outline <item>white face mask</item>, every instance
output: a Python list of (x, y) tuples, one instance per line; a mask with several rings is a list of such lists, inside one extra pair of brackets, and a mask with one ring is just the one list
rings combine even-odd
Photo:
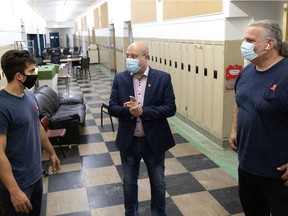
[(140, 60), (138, 59), (127, 58), (126, 61), (126, 67), (128, 71), (134, 74), (139, 72), (140, 70), (144, 65), (144, 63), (141, 67), (139, 64), (139, 61), (143, 59), (146, 56), (144, 55)]
[(252, 61), (254, 59), (258, 56), (255, 52), (254, 49), (254, 44), (252, 43), (248, 43), (250, 42), (243, 41), (241, 45), (241, 51), (243, 58), (244, 58), (249, 61)]
[(128, 71), (134, 74), (140, 71), (141, 67), (140, 65), (139, 67), (139, 59), (137, 59), (127, 58), (126, 61), (126, 66)]

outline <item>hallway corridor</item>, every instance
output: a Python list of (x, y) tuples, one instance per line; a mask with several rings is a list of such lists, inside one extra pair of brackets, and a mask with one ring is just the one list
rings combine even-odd
[[(91, 78), (82, 77), (71, 74), (69, 86), (70, 95), (83, 94), (87, 108), (87, 112), (85, 125), (81, 129), (81, 141), (80, 145), (65, 146), (64, 150), (67, 158), (63, 157), (59, 148), (55, 147), (62, 164), (61, 172), (55, 176), (49, 173), (48, 177), (43, 177), (44, 191), (42, 205), (42, 215), (52, 216), (59, 215), (84, 216), (124, 216), (123, 199), (123, 191), (121, 181), (122, 173), (119, 153), (114, 144), (118, 126), (117, 120), (113, 118), (115, 132), (112, 131), (109, 116), (104, 113), (103, 127), (101, 127), (101, 115), (100, 108), (103, 102), (108, 102), (112, 83), (112, 75), (99, 65), (90, 65)], [(166, 196), (167, 216), (243, 216), (239, 199), (237, 181), (234, 176), (238, 169), (235, 164), (225, 161), (231, 152), (226, 150), (216, 150), (219, 154), (206, 150), (198, 144), (181, 135), (179, 131), (185, 132), (180, 123), (176, 120), (170, 120), (174, 138), (177, 145), (166, 153), (165, 169), (167, 189)], [(140, 216), (150, 216), (150, 189), (147, 171), (144, 163), (142, 161), (139, 177), (139, 210)], [(58, 84), (59, 95), (66, 95), (66, 87), (64, 81)], [(43, 159), (47, 164), (48, 156), (44, 152)], [(226, 170), (232, 170), (228, 175)]]

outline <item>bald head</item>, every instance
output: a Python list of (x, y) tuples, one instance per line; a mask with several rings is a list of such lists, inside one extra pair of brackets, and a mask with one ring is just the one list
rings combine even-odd
[(138, 64), (139, 70), (137, 68), (137, 72), (136, 73), (140, 76), (142, 76), (146, 70), (148, 66), (149, 56), (148, 46), (142, 41), (136, 41), (138, 42), (134, 42), (128, 46), (126, 53), (126, 66), (129, 71), (134, 71), (133, 69), (129, 69), (129, 65), (131, 68), (131, 63), (134, 64), (135, 62), (135, 60), (137, 60), (136, 64)]
[(145, 56), (143, 55), (147, 55), (149, 54), (149, 50), (148, 47), (145, 42), (141, 41), (137, 41), (132, 43), (128, 46), (127, 51), (128, 52), (130, 51), (137, 52), (138, 57), (140, 55)]

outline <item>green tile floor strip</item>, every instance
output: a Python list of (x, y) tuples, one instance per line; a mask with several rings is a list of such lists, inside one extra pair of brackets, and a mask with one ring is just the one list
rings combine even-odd
[(222, 149), (200, 133), (195, 130), (190, 126), (185, 123), (178, 118), (177, 117), (173, 117), (168, 119), (170, 126), (175, 130), (187, 140), (196, 148), (208, 157), (218, 165), (226, 171), (226, 173), (233, 177), (233, 178), (238, 179), (237, 168), (238, 170), (238, 163), (237, 154), (231, 150), (229, 149)]

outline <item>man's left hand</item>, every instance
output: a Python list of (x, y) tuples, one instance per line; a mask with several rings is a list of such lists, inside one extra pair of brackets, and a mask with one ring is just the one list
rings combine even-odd
[(288, 187), (288, 163), (285, 164), (277, 168), (278, 171), (284, 171), (284, 173), (281, 177), (282, 180), (284, 180), (284, 185)]
[(52, 154), (50, 157), (50, 159), (52, 163), (52, 173), (55, 174), (59, 173), (60, 169), (61, 169), (60, 160), (58, 158), (56, 154)]

